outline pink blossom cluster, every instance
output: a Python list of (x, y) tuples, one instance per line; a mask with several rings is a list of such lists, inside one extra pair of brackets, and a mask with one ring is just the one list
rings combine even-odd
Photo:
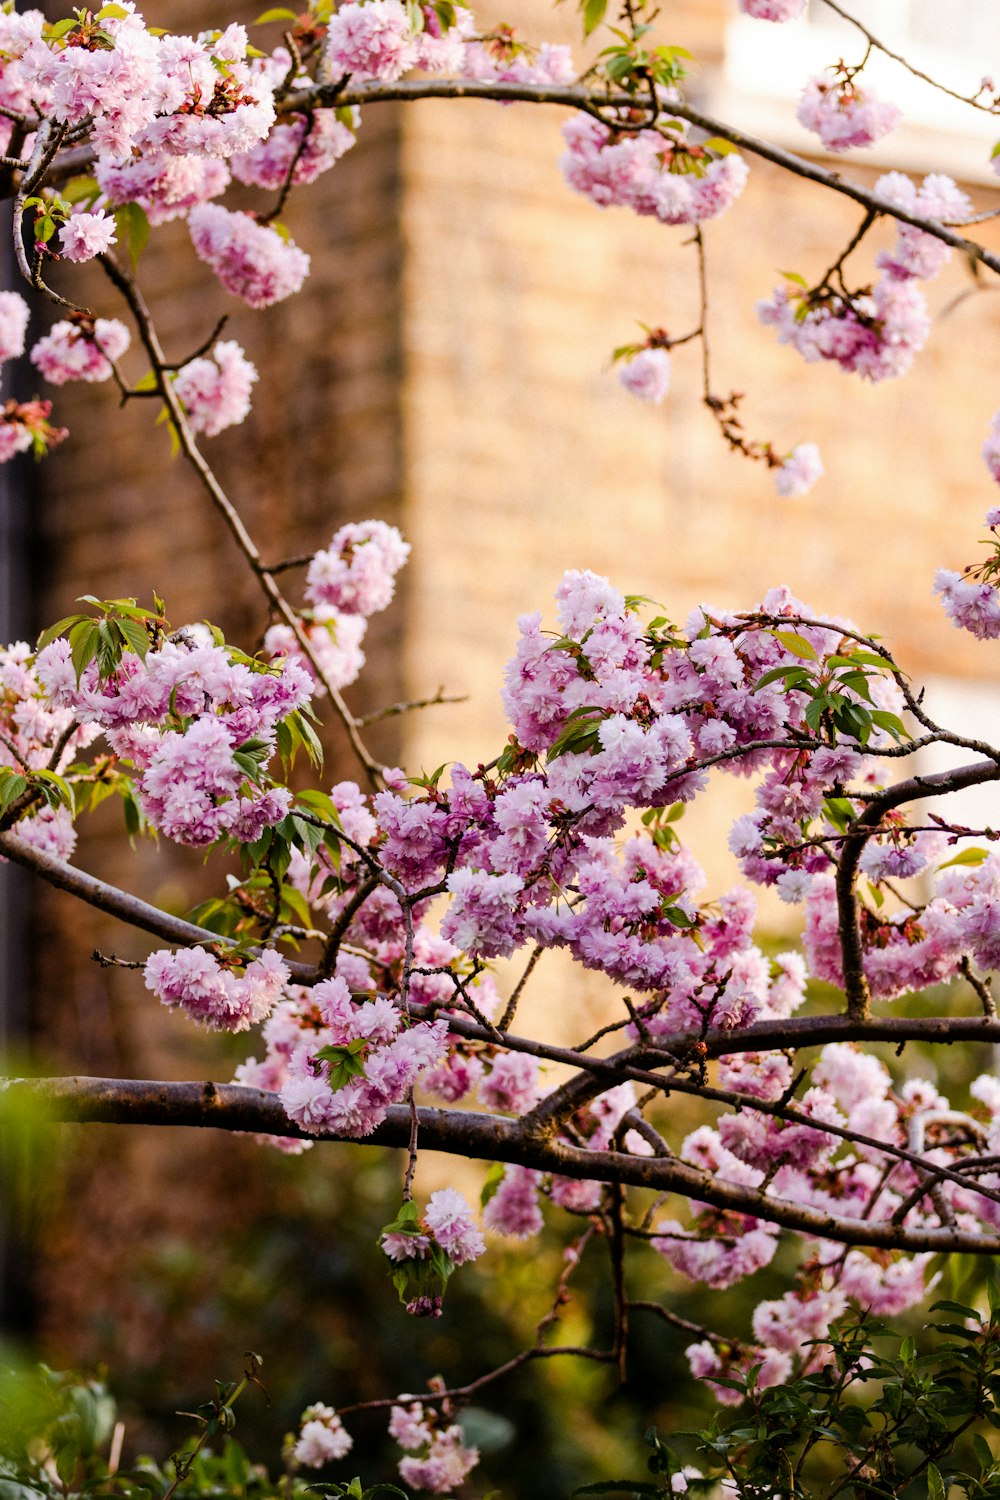
[(895, 105), (880, 100), (871, 88), (863, 88), (836, 70), (829, 70), (824, 74), (815, 76), (808, 83), (798, 105), (797, 118), (805, 128), (818, 134), (824, 146), (833, 153), (870, 146), (894, 129), (901, 119), (901, 112)]
[(151, 225), (156, 226), (186, 215), (196, 206), (222, 194), (230, 183), (230, 170), (226, 163), (215, 157), (148, 152), (120, 162), (106, 157), (99, 158), (95, 168), (96, 179), (104, 200), (114, 208), (133, 203), (143, 210)]
[[(307, 703), (312, 692), (308, 677), (293, 661), (268, 670), (246, 660), (235, 660), (223, 647), (184, 639), (164, 641), (143, 659), (126, 651), (113, 675), (102, 680), (93, 661), (77, 681), (68, 641), (60, 636), (39, 653), (35, 670), (51, 704), (70, 711), (79, 722), (101, 728), (115, 753), (132, 766), (143, 811), (152, 824), (177, 842), (201, 848), (225, 837), (247, 844), (256, 840), (263, 829), (284, 819), (292, 798), (286, 787), (268, 784), (263, 769), (274, 753), (278, 723)], [(261, 772), (251, 778), (244, 747), (249, 747)]]
[(256, 367), (246, 357), (241, 347), (233, 340), (219, 340), (213, 348), (211, 357), (204, 356), (193, 359), (181, 367), (174, 380), (174, 389), (183, 405), (192, 431), (211, 437), (230, 426), (240, 424), (249, 413), (251, 388), (258, 378)]
[(420, 1233), (384, 1232), (380, 1241), (383, 1252), (391, 1261), (422, 1260), (430, 1256), (432, 1245), (437, 1245), (455, 1266), (461, 1266), (479, 1257), (485, 1250), (485, 1242), (473, 1219), (471, 1211), (463, 1195), (453, 1188), (443, 1188), (432, 1193), (420, 1221)]
[(290, 240), (286, 240), (273, 228), (260, 224), (248, 213), (230, 211), (217, 204), (205, 202), (189, 211), (187, 218), (193, 244), (198, 257), (210, 266), (225, 289), (254, 309), (267, 307), (299, 291), (309, 271), (310, 257)]
[(0, 463), (8, 462), (18, 454), (32, 450), (38, 455), (45, 453), (68, 436), (68, 430), (51, 426), (48, 420), (51, 413), (51, 403), (47, 401), (18, 402), (12, 398), (0, 405)]
[(299, 116), (275, 125), (266, 139), (251, 149), (232, 158), (231, 167), (234, 176), (243, 183), (274, 191), (282, 190), (289, 180), (298, 186), (311, 183), (328, 170), (355, 144), (361, 114), (356, 108), (320, 112), (309, 117)]
[[(317, 551), (310, 564), (305, 589), (307, 604), (302, 626), (327, 682), (338, 689), (355, 681), (366, 661), (362, 647), (369, 616), (386, 608), (394, 596), (396, 575), (408, 559), (410, 548), (396, 527), (376, 520), (347, 524), (335, 533), (328, 548)], [(296, 657), (311, 674), (312, 670), (292, 629), (286, 625), (271, 626), (265, 637), (265, 652), (271, 657)]]
[[(1000, 635), (1000, 599), (996, 587), (998, 546), (997, 529), (1000, 525), (1000, 507), (993, 507), (986, 513), (985, 524), (994, 534), (991, 540), (993, 551), (987, 563), (968, 567), (962, 574), (941, 567), (935, 574), (933, 591), (940, 596), (943, 608), (956, 627), (966, 630), (979, 639), (993, 639)], [(1000, 479), (1000, 412), (994, 419), (992, 432), (984, 445), (983, 454), (995, 477)]]
[(47, 334), (37, 341), (30, 352), (30, 360), (48, 382), (59, 385), (78, 380), (94, 383), (106, 380), (112, 376), (112, 361), (117, 361), (130, 345), (131, 337), (125, 325), (118, 319), (92, 318), (76, 315), (56, 323)]
[(943, 608), (956, 626), (968, 631), (978, 639), (988, 640), (1000, 637), (1000, 598), (993, 583), (961, 575), (952, 570), (941, 568), (935, 573), (934, 592), (940, 595)]
[(799, 498), (805, 496), (825, 471), (817, 445), (813, 443), (804, 443), (796, 446), (782, 461), (775, 473), (774, 482), (778, 494), (785, 498)]
[(203, 39), (150, 32), (131, 0), (126, 0), (110, 14), (81, 13), (74, 27), (50, 29), (38, 10), (4, 18), (0, 41), (6, 60), (0, 84), (0, 103), (18, 112), (39, 113), (71, 129), (88, 125), (98, 154), (115, 162), (145, 151), (225, 157), (248, 149), (266, 135), (275, 117), (273, 95), (260, 70), (252, 72), (247, 60), (248, 38), (244, 27), (232, 24), (220, 33)]
[[(500, 27), (486, 40), (469, 39), (465, 45), (459, 69), (463, 75), (476, 80), (557, 86), (566, 86), (576, 81), (577, 71), (569, 46), (547, 43), (537, 48), (530, 48), (518, 42), (512, 28)], [(468, 32), (471, 23), (460, 18), (458, 30)]]
[(396, 527), (376, 520), (345, 524), (335, 534), (328, 548), (318, 551), (310, 564), (307, 576), (306, 597), (314, 605), (332, 605), (343, 613), (370, 616), (385, 609), (392, 600), (396, 575), (405, 563), (411, 550)]
[(644, 401), (659, 404), (666, 398), (670, 388), (671, 362), (669, 351), (662, 347), (651, 347), (640, 351), (623, 363), (619, 373), (619, 379), (623, 387), (631, 394)]
[(667, 224), (695, 224), (715, 217), (726, 210), (744, 189), (748, 170), (742, 157), (735, 153), (715, 155), (681, 135), (664, 136), (652, 129), (618, 134), (589, 116), (580, 115), (562, 126), (567, 149), (560, 164), (568, 184), (600, 206), (627, 206), (640, 215), (654, 217)]
[(24, 352), (29, 313), (28, 305), (19, 293), (12, 291), (1, 291), (0, 296), (0, 364), (9, 360), (20, 357)]
[[(436, 1412), (412, 1401), (409, 1406), (393, 1405), (389, 1427), (390, 1436), (408, 1453), (399, 1463), (400, 1477), (410, 1486), (437, 1494), (446, 1494), (459, 1486), (479, 1461), (479, 1450), (465, 1445), (461, 1428), (457, 1425), (446, 1425)], [(404, 1394), (399, 1400), (405, 1403), (408, 1399)]]
[(741, 12), (755, 18), (776, 22), (784, 22), (800, 17), (806, 0), (739, 0), (739, 8)]
[(280, 956), (271, 949), (265, 950), (238, 974), (225, 962), (221, 962), (203, 948), (194, 947), (177, 951), (157, 950), (145, 962), (145, 984), (167, 1008), (180, 1008), (192, 1019), (212, 1029), (240, 1032), (260, 1023), (269, 1015), (281, 998), (289, 979), (289, 971)]
[(334, 1409), (322, 1403), (314, 1403), (304, 1410), (300, 1419), (299, 1432), (292, 1449), (292, 1457), (295, 1463), (307, 1467), (318, 1468), (329, 1462), (345, 1457), (353, 1446), (353, 1440)]
[[(406, 1025), (400, 1008), (381, 996), (356, 1005), (345, 980), (339, 977), (319, 983), (311, 992), (309, 1009), (283, 1016), (283, 1025), (298, 1034), (268, 1039), (285, 1051), (281, 1100), (290, 1118), (312, 1135), (328, 1132), (355, 1138), (370, 1134), (383, 1120), (390, 1105), (401, 1102), (423, 1073), (440, 1061), (447, 1047), (447, 1022), (443, 1019)], [(359, 1070), (344, 1079), (338, 1070), (346, 1058), (354, 1059)]]
[[(98, 732), (90, 726), (77, 725), (72, 711), (52, 705), (34, 668), (31, 648), (22, 641), (0, 650), (0, 768), (16, 775), (36, 770), (65, 771)], [(16, 824), (16, 835), (44, 853), (66, 861), (71, 858), (76, 845), (76, 833), (71, 814), (66, 807), (53, 808), (35, 800)]]
[(848, 296), (829, 291), (818, 297), (796, 295), (786, 287), (777, 288), (771, 300), (757, 303), (757, 313), (762, 323), (777, 330), (779, 342), (791, 344), (807, 362), (829, 361), (874, 383), (905, 374), (927, 338), (930, 326), (925, 299), (912, 278), (903, 279), (887, 273), (877, 282), (870, 294), (865, 292)]
[[(622, 596), (593, 574), (568, 574), (559, 590), (561, 635), (545, 635), (538, 616), (522, 619), (519, 651), (508, 669), (506, 699), (519, 749), (534, 765), (493, 780), (456, 764), (448, 785), (409, 795), (387, 789), (373, 798), (383, 864), (412, 892), (430, 892), (442, 881), (452, 898), (440, 930), (458, 949), (483, 959), (509, 955), (528, 942), (567, 948), (577, 961), (633, 988), (661, 994), (646, 1021), (652, 1029), (711, 1024), (735, 1026), (795, 1002), (795, 985), (787, 968), (775, 976), (752, 940), (753, 906), (749, 893), (731, 892), (709, 916), (695, 899), (704, 879), (691, 857), (638, 835), (619, 845), (614, 837), (629, 806), (655, 810), (694, 795), (705, 782), (701, 761), (718, 759), (722, 769), (745, 770), (773, 761), (759, 788), (760, 812), (739, 825), (734, 846), (749, 877), (767, 883), (802, 881), (799, 897), (830, 860), (820, 846), (790, 864), (761, 858), (764, 838), (777, 833), (800, 840), (832, 784), (863, 767), (857, 752), (817, 749), (816, 758), (781, 750), (741, 752), (741, 745), (803, 729), (807, 697), (757, 679), (797, 660), (776, 631), (739, 630), (695, 612), (685, 646), (659, 652)], [(818, 659), (840, 649), (840, 632), (833, 628), (807, 632)], [(805, 607), (777, 590), (764, 601), (764, 610), (799, 614)], [(899, 706), (891, 691), (877, 685), (887, 709)]]
[[(920, 188), (909, 177), (899, 172), (890, 172), (877, 179), (875, 190), (879, 197), (915, 215), (939, 221), (962, 221), (973, 211), (971, 201), (949, 176), (937, 173), (926, 175)], [(897, 222), (897, 245), (890, 251), (880, 251), (875, 264), (901, 281), (908, 278), (933, 279), (950, 258), (952, 249), (941, 240), (905, 222)]]
[(417, 58), (417, 43), (409, 12), (401, 0), (366, 0), (365, 4), (349, 0), (331, 16), (327, 31), (325, 57), (334, 76), (351, 75), (361, 80), (395, 81), (415, 65)]

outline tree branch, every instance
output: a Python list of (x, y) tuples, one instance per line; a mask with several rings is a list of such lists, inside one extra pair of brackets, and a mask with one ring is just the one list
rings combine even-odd
[[(725, 1180), (713, 1179), (676, 1158), (638, 1157), (616, 1152), (592, 1151), (525, 1134), (519, 1121), (492, 1115), (423, 1107), (417, 1111), (424, 1148), (485, 1161), (502, 1161), (564, 1176), (676, 1192), (695, 1202), (761, 1219), (809, 1236), (882, 1249), (1000, 1254), (1000, 1234), (978, 1234), (960, 1229), (905, 1228), (885, 1223), (838, 1216), (758, 1193)], [(10, 1080), (1, 1088), (11, 1102), (34, 1101), (44, 1106), (52, 1118), (62, 1122), (205, 1127), (319, 1141), (348, 1141), (337, 1134), (310, 1136), (287, 1119), (277, 1095), (236, 1085), (75, 1077)], [(408, 1148), (412, 1123), (408, 1106), (391, 1106), (384, 1123), (356, 1144)]]

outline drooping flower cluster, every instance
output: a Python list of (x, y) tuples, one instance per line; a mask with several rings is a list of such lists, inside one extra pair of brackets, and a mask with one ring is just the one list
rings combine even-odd
[(478, 1450), (465, 1444), (460, 1425), (448, 1425), (431, 1409), (422, 1407), (418, 1402), (407, 1406), (399, 1405), (392, 1408), (389, 1433), (408, 1454), (399, 1463), (400, 1477), (410, 1486), (437, 1494), (446, 1494), (460, 1484), (479, 1460)]
[[(378, 520), (342, 526), (331, 540), (329, 547), (316, 553), (308, 570), (305, 593), (309, 608), (304, 612), (304, 630), (327, 682), (338, 689), (355, 681), (366, 661), (362, 647), (369, 617), (387, 608), (395, 593), (395, 577), (409, 556), (410, 548), (396, 528)], [(285, 625), (272, 626), (265, 636), (265, 651), (272, 657), (296, 656), (309, 672), (313, 672), (292, 629)]]
[(131, 338), (128, 330), (120, 320), (74, 315), (69, 319), (59, 321), (33, 347), (30, 353), (31, 361), (48, 382), (58, 385), (77, 380), (94, 383), (109, 379), (112, 374), (112, 361), (117, 361), (130, 346)]
[(758, 302), (757, 311), (762, 323), (777, 330), (779, 342), (791, 344), (807, 362), (829, 361), (874, 383), (905, 374), (926, 340), (930, 325), (925, 299), (913, 280), (884, 275), (871, 291), (848, 296), (828, 290), (817, 296), (797, 294), (786, 286), (777, 288), (771, 301)]
[(651, 216), (669, 225), (696, 224), (723, 213), (743, 190), (747, 177), (746, 163), (737, 153), (717, 154), (682, 135), (664, 136), (654, 129), (618, 134), (594, 119), (582, 115), (567, 122), (562, 129), (567, 148), (562, 160), (562, 171), (569, 185), (599, 206), (626, 206), (642, 216)]
[(775, 474), (775, 487), (779, 495), (786, 498), (799, 498), (805, 495), (823, 474), (824, 470), (818, 447), (813, 443), (804, 443), (796, 446), (781, 463)]
[(380, 996), (356, 1005), (344, 980), (337, 978), (322, 982), (311, 991), (310, 1006), (283, 1018), (291, 1035), (283, 1044), (287, 1057), (281, 1099), (290, 1118), (311, 1134), (329, 1132), (352, 1137), (367, 1136), (382, 1122), (390, 1105), (401, 1102), (423, 1073), (440, 1061), (446, 1049), (447, 1022), (443, 1019), (406, 1025), (400, 1009)]
[(292, 1458), (295, 1463), (307, 1467), (318, 1468), (329, 1462), (345, 1457), (353, 1446), (353, 1440), (334, 1409), (322, 1403), (314, 1403), (304, 1410), (300, 1419), (300, 1430), (292, 1448)]
[(188, 224), (197, 256), (211, 267), (225, 289), (255, 309), (268, 307), (298, 291), (309, 273), (310, 257), (291, 241), (283, 238), (276, 230), (258, 223), (246, 212), (232, 212), (214, 203), (201, 203), (187, 213)]
[(212, 437), (228, 427), (242, 422), (249, 412), (251, 388), (258, 378), (257, 370), (234, 340), (220, 340), (215, 344), (211, 357), (199, 357), (182, 366), (175, 377), (174, 388), (183, 405), (192, 430)]
[(871, 88), (861, 86), (838, 70), (830, 70), (809, 80), (798, 105), (797, 118), (804, 127), (818, 134), (824, 146), (833, 153), (870, 146), (894, 129), (900, 121), (901, 113), (896, 105), (880, 100)]
[(642, 400), (657, 404), (663, 401), (669, 392), (671, 369), (670, 353), (664, 347), (652, 347), (640, 351), (625, 362), (619, 371), (619, 379), (623, 387), (631, 394)]
[[(971, 201), (949, 176), (937, 173), (927, 175), (919, 188), (910, 178), (899, 172), (891, 172), (880, 177), (874, 186), (878, 196), (912, 214), (947, 222), (961, 221), (972, 212)], [(897, 222), (897, 241), (893, 250), (879, 252), (875, 264), (899, 280), (910, 278), (933, 279), (950, 258), (952, 249), (941, 240), (905, 222)]]

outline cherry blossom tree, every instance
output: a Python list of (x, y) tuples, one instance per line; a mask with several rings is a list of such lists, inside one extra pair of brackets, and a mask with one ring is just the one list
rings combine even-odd
[[(536, 1343), (499, 1370), (471, 1370), (467, 1386), (384, 1398), (407, 1486), (444, 1494), (461, 1485), (477, 1460), (455, 1420), (464, 1400), (529, 1361), (572, 1356), (625, 1374), (634, 1319), (657, 1316), (685, 1336), (692, 1373), (726, 1399), (835, 1365), (825, 1332), (849, 1308), (891, 1318), (926, 1297), (940, 1255), (1000, 1253), (1000, 1081), (987, 1072), (957, 1101), (926, 1079), (901, 1083), (870, 1046), (1000, 1041), (991, 977), (1000, 966), (1000, 856), (996, 829), (964, 827), (948, 815), (948, 794), (1000, 780), (1000, 748), (937, 723), (891, 648), (847, 619), (818, 617), (783, 585), (725, 612), (704, 607), (676, 623), (591, 572), (566, 573), (552, 615), (525, 614), (503, 684), (511, 734), (492, 762), (418, 778), (378, 763), (342, 693), (359, 675), (367, 620), (389, 606), (410, 546), (380, 519), (348, 523), (311, 556), (300, 595), (285, 589), (240, 517), (238, 473), (222, 481), (200, 445), (244, 418), (267, 384), (235, 341), (213, 335), (186, 361), (169, 359), (142, 282), (140, 248), (150, 230), (179, 217), (225, 293), (261, 310), (297, 293), (310, 258), (279, 226), (285, 201), (335, 165), (380, 102), (469, 97), (561, 109), (566, 188), (693, 236), (701, 324), (616, 350), (623, 385), (640, 400), (666, 399), (675, 344), (701, 342), (703, 399), (727, 444), (772, 471), (779, 496), (802, 496), (823, 470), (813, 441), (784, 452), (747, 434), (710, 379), (704, 224), (737, 206), (755, 157), (856, 202), (861, 224), (815, 286), (795, 277), (762, 291), (758, 318), (800, 356), (873, 382), (905, 376), (931, 330), (922, 287), (956, 250), (989, 275), (1000, 262), (975, 236), (987, 217), (949, 177), (888, 172), (871, 186), (702, 113), (685, 95), (688, 57), (641, 0), (581, 4), (590, 65), (451, 4), (372, 0), (264, 13), (257, 46), (239, 24), (190, 38), (152, 30), (130, 2), (53, 21), (30, 9), (0, 11), (0, 123), (19, 274), (58, 309), (47, 332), (32, 328), (21, 291), (0, 294), (0, 357), (27, 355), (42, 382), (114, 381), (123, 399), (153, 402), (258, 583), (270, 627), (257, 656), (130, 599), (97, 601), (0, 654), (0, 850), (7, 860), (154, 939), (142, 976), (153, 998), (206, 1028), (258, 1032), (235, 1079), (208, 1084), (68, 1078), (7, 1082), (7, 1099), (40, 1098), (56, 1119), (243, 1131), (289, 1153), (347, 1140), (404, 1148), (400, 1201), (387, 1207), (381, 1250), (406, 1314), (435, 1318), (451, 1276), (488, 1251), (487, 1234), (529, 1242), (549, 1216), (568, 1226), (567, 1265)], [(127, 831), (203, 850), (242, 873), (192, 920), (178, 918), (75, 865), (76, 820), (106, 794), (120, 797)], [(900, 110), (869, 87), (863, 67), (837, 61), (804, 84), (798, 114), (823, 156), (869, 145), (898, 126)], [(567, 1047), (521, 1029), (520, 1004), (542, 954), (557, 949), (607, 982), (606, 1024)], [(678, 814), (724, 774), (752, 778), (757, 805), (730, 832), (745, 884), (714, 893), (679, 834)], [(692, 1324), (670, 1304), (671, 1274), (726, 1289), (768, 1265), (786, 1239), (799, 1259), (789, 1290), (754, 1307), (751, 1336)], [(933, 585), (954, 625), (986, 640), (1000, 635), (1000, 506), (986, 514), (987, 551), (962, 573), (942, 568)], [(616, 1306), (613, 1342), (599, 1349), (559, 1342), (553, 1328), (581, 1256), (604, 1256)], [(9, 393), (0, 416), (0, 460), (65, 441), (57, 404), (26, 389)], [(321, 1465), (350, 1451), (349, 1427), (318, 1391), (293, 1448), (296, 1465)], [(754, 885), (803, 910), (802, 944), (770, 958), (755, 937)], [(420, 1153), (469, 1158), (490, 1168), (478, 1212), (454, 1186), (419, 1192)], [(356, 758), (358, 781), (323, 782), (315, 723), (327, 716)], [(75, 303), (68, 266), (93, 260), (107, 279), (100, 310)], [(795, 22), (804, 0), (740, 0), (762, 28)], [(636, 1285), (629, 1251), (643, 1242), (663, 1257), (663, 1286)], [(961, 752), (958, 769), (922, 775), (912, 757), (933, 744)], [(897, 240), (852, 281), (870, 229), (894, 222)], [(678, 1139), (668, 1106), (680, 1096), (699, 1102), (704, 1122)], [(963, 99), (969, 110), (1000, 115), (1000, 97), (987, 79)], [(260, 191), (255, 211), (225, 205), (231, 180)], [(865, 54), (894, 53), (856, 19)], [(928, 990), (933, 1003), (912, 1014), (892, 1002)], [(983, 446), (989, 473), (1000, 477), (997, 430)], [(295, 761), (311, 763), (314, 786), (289, 779)], [(835, 998), (804, 1005), (811, 978)]]

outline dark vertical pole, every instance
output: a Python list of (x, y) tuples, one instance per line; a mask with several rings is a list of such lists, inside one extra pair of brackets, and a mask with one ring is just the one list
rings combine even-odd
[[(28, 637), (35, 624), (31, 617), (29, 579), (31, 556), (29, 525), (32, 480), (31, 461), (21, 458), (0, 466), (0, 645)], [(24, 873), (8, 863), (0, 865), (0, 1074), (16, 1063), (27, 1042), (27, 977), (25, 932), (30, 913)], [(0, 1200), (0, 1329), (13, 1333), (27, 1332), (33, 1320), (33, 1301), (25, 1273), (26, 1254)], [(4, 287), (17, 286), (8, 212), (0, 216), (0, 270)], [(8, 368), (3, 397), (10, 396), (18, 386), (18, 367)], [(5, 1170), (4, 1153), (0, 1150), (0, 1180)], [(14, 1162), (7, 1161), (6, 1170), (16, 1169)]]

